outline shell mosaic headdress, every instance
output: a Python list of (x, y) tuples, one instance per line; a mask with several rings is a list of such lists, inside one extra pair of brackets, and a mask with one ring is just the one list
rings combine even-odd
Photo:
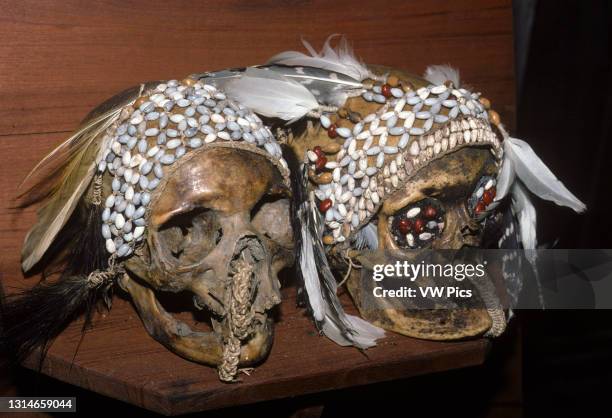
[[(124, 261), (136, 252), (146, 236), (148, 209), (170, 169), (189, 155), (213, 147), (239, 147), (265, 156), (278, 168), (288, 186), (290, 173), (294, 205), (294, 233), (297, 245), (298, 265), (314, 320), (321, 331), (338, 344), (369, 348), (383, 335), (382, 330), (357, 317), (345, 314), (336, 294), (337, 284), (327, 262), (326, 249), (335, 245), (376, 247), (371, 220), (384, 200), (430, 162), (447, 153), (472, 144), (489, 144), (500, 165), (495, 202), (511, 195), (520, 227), (523, 247), (535, 248), (535, 211), (524, 190), (581, 212), (585, 207), (555, 177), (524, 141), (509, 137), (483, 98), (459, 86), (458, 74), (446, 67), (431, 67), (425, 77), (430, 83), (419, 88), (364, 65), (354, 57), (344, 38), (335, 50), (327, 40), (320, 54), (305, 43), (310, 55), (290, 51), (276, 55), (265, 65), (241, 69), (198, 74), (183, 80), (144, 84), (112, 99), (93, 112), (75, 133), (39, 163), (24, 182), (31, 185), (23, 195), (23, 205), (43, 200), (37, 222), (25, 239), (22, 267), (26, 273), (48, 257), (66, 231), (71, 238), (63, 248), (69, 264), (56, 284), (42, 283), (9, 307), (12, 322), (33, 331), (15, 336), (24, 353), (59, 331), (81, 307), (100, 297), (106, 299)], [(342, 143), (302, 150), (297, 142), (299, 167), (289, 167), (271, 128), (279, 127), (290, 134), (301, 119), (316, 123), (329, 138), (342, 139)], [(377, 110), (356, 119), (343, 106), (354, 98), (379, 105)], [(111, 176), (110, 188), (102, 183), (102, 176)], [(350, 126), (338, 123), (339, 119), (350, 121)]]

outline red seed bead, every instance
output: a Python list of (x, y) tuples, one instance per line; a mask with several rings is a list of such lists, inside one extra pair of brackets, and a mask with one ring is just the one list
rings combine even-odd
[(400, 219), (398, 223), (398, 228), (400, 232), (404, 235), (408, 233), (412, 230), (412, 223), (410, 220), (406, 219)]
[(320, 146), (316, 146), (313, 148), (313, 152), (319, 157), (325, 156), (324, 155), (324, 154), (321, 147)]
[(381, 88), (381, 92), (384, 97), (388, 98), (392, 96), (391, 90), (391, 86), (388, 84), (383, 84)]
[(319, 203), (319, 210), (324, 213), (332, 206), (332, 202), (331, 199), (325, 199)]
[(327, 158), (324, 156), (322, 156), (318, 158), (315, 163), (315, 169), (318, 171), (322, 171), (325, 167), (326, 162), (327, 164)]
[(425, 226), (425, 222), (421, 219), (419, 218), (414, 221), (414, 229), (416, 233), (420, 233), (423, 232)]
[(474, 210), (475, 215), (476, 214), (480, 214), (486, 210), (486, 206), (484, 202), (480, 201), (476, 206)]
[(484, 205), (488, 205), (492, 203), (495, 197), (496, 193), (495, 189), (493, 188), (491, 188), (483, 192), (482, 201), (486, 204)]
[(432, 219), (436, 217), (437, 216), (437, 212), (435, 208), (432, 206), (427, 206), (424, 210), (424, 216), (429, 219)]
[(333, 139), (334, 137), (335, 139), (338, 135), (336, 130), (336, 126), (337, 125), (334, 124), (330, 125), (327, 132), (328, 132), (328, 136)]

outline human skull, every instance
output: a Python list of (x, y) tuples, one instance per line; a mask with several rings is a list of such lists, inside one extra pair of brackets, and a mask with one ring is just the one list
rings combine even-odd
[[(252, 113), (226, 99), (213, 88), (188, 79), (181, 83), (174, 82), (157, 87), (136, 101), (134, 107), (126, 117), (127, 125), (145, 133), (142, 147), (132, 148), (130, 158), (144, 161), (154, 153), (146, 150), (159, 148), (167, 150), (153, 167), (141, 170), (141, 175), (148, 174), (148, 182), (136, 184), (141, 207), (145, 196), (146, 213), (137, 220), (130, 209), (131, 220), (147, 232), (118, 230), (117, 217), (127, 215), (117, 209), (117, 204), (134, 200), (131, 182), (125, 182), (129, 187), (123, 187), (125, 174), (120, 167), (112, 167), (113, 187), (109, 194), (105, 219), (107, 230), (107, 249), (124, 258), (123, 266), (128, 272), (119, 279), (120, 286), (128, 292), (147, 330), (155, 339), (183, 357), (218, 368), (221, 380), (234, 380), (238, 367), (251, 366), (265, 359), (272, 345), (274, 324), (269, 311), (281, 301), (278, 272), (293, 263), (292, 240), (289, 217), (288, 172), (271, 134)], [(224, 126), (242, 116), (249, 119), (249, 128), (264, 130), (258, 133), (268, 139), (260, 144), (243, 141), (241, 136), (230, 141), (204, 139), (188, 133), (195, 109), (178, 106), (166, 112), (167, 122), (160, 122), (160, 116), (146, 117), (164, 105), (165, 92), (178, 85), (183, 95), (209, 95), (211, 104), (197, 109), (201, 131), (207, 129), (207, 122), (216, 123), (218, 138), (229, 132)], [(209, 312), (212, 329), (209, 333), (193, 330), (166, 311), (157, 296), (166, 293), (191, 292), (195, 308)], [(108, 152), (121, 160), (129, 150), (115, 147), (119, 154), (112, 151), (119, 134)], [(182, 140), (170, 143), (173, 131), (183, 131)], [(131, 246), (137, 236), (140, 245)], [(163, 155), (175, 157), (164, 161)], [(162, 142), (157, 135), (165, 135)], [(150, 183), (159, 180), (153, 188)]]
[[(379, 246), (372, 252), (366, 249), (354, 252), (353, 257), (361, 263), (363, 268), (377, 264), (389, 264), (391, 259), (407, 260), (413, 263), (430, 250), (460, 250), (466, 247), (481, 247), (483, 243), (484, 224), (475, 215), (474, 206), (470, 206), (470, 200), (496, 173), (495, 159), (487, 148), (465, 147), (432, 162), (418, 172), (399, 190), (388, 197), (383, 204), (378, 215), (377, 230)], [(426, 309), (420, 308), (410, 299), (394, 298), (377, 299), (371, 297), (375, 281), (363, 278), (355, 269), (347, 282), (348, 289), (361, 312), (371, 322), (383, 327), (409, 336), (439, 340), (463, 338), (483, 334), (493, 325), (490, 313), (483, 309), (450, 309), (446, 303)], [(441, 264), (446, 264), (445, 252), (429, 252), (428, 256), (437, 255)], [(418, 280), (425, 285), (435, 284), (422, 279)], [(466, 286), (477, 281), (472, 280), (462, 284)], [(474, 288), (475, 295), (484, 289)], [(426, 239), (420, 239), (424, 234), (429, 234)], [(480, 284), (487, 286), (483, 280)]]
[[(363, 318), (381, 327), (413, 337), (442, 340), (462, 338), (488, 333), (497, 334), (505, 327), (504, 313), (496, 309), (418, 309), (409, 301), (371, 298), (375, 281), (360, 279), (360, 269), (346, 267), (361, 264), (363, 270), (375, 264), (389, 264), (389, 255), (406, 260), (416, 260), (420, 249), (451, 250), (483, 246), (484, 221), (495, 208), (495, 180), (501, 165), (502, 150), (496, 124), (500, 120), (487, 101), (449, 82), (433, 86), (421, 78), (393, 69), (372, 67), (377, 74), (386, 74), (387, 83), (376, 85), (362, 96), (350, 98), (339, 112), (322, 115), (319, 125), (314, 125), (293, 144), (297, 155), (305, 155), (311, 186), (326, 226), (323, 239), (331, 266), (340, 275), (347, 276), (347, 287)], [(482, 281), (480, 292), (491, 295), (493, 283)], [(363, 245), (364, 235), (370, 235), (376, 246)]]
[[(273, 324), (268, 312), (280, 302), (280, 284), (277, 277), (279, 271), (292, 263), (292, 238), (289, 223), (289, 202), (283, 192), (282, 180), (276, 168), (262, 156), (246, 150), (217, 147), (197, 154), (180, 164), (160, 189), (151, 206), (149, 233), (145, 246), (126, 262), (126, 268), (147, 284), (147, 288), (137, 280), (125, 278), (121, 283), (130, 294), (148, 331), (159, 341), (178, 354), (195, 361), (215, 366), (222, 363), (224, 342), (231, 337), (232, 316), (239, 313), (230, 313), (238, 291), (236, 280), (247, 268), (250, 272), (246, 285), (248, 315), (252, 316), (240, 353), (240, 366), (252, 365), (265, 358), (272, 344)], [(213, 333), (192, 332), (186, 325), (173, 319), (155, 299), (154, 291), (171, 292), (192, 291), (195, 308), (208, 309), (212, 314)]]

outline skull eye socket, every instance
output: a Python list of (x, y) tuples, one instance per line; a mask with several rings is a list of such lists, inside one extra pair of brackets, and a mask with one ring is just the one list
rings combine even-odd
[(215, 212), (211, 210), (203, 208), (197, 208), (191, 211), (178, 214), (172, 217), (160, 227), (158, 231), (164, 250), (174, 258), (183, 262), (190, 263), (194, 263), (208, 255), (218, 244), (222, 237), (223, 233)]
[(291, 247), (293, 244), (292, 230), (290, 224), (290, 199), (277, 194), (265, 194), (251, 210), (251, 224), (261, 234), (285, 247)]
[(401, 209), (388, 219), (389, 224), (389, 228), (395, 242), (399, 247), (411, 249), (422, 248), (426, 246), (439, 236), (444, 228), (444, 219), (445, 213), (441, 204), (438, 200), (431, 198), (426, 198)]
[(468, 210), (472, 217), (477, 220), (480, 221), (484, 219), (490, 209), (496, 195), (496, 179), (490, 176), (483, 176), (478, 182), (472, 194), (468, 199), (467, 204)]

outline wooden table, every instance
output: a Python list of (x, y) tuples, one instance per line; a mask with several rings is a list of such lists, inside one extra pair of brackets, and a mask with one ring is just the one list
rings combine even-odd
[[(340, 347), (317, 333), (312, 323), (303, 310), (295, 308), (294, 287), (285, 291), (272, 351), (267, 361), (248, 375), (241, 375), (242, 383), (228, 384), (220, 382), (214, 369), (190, 362), (175, 355), (149, 337), (129, 302), (117, 299), (110, 313), (97, 318), (91, 330), (87, 332), (74, 358), (75, 351), (81, 336), (81, 322), (73, 323), (53, 344), (44, 363), (43, 372), (55, 378), (167, 415), (174, 415), (326, 391), (481, 364), (484, 360), (488, 343), (482, 339), (472, 341), (449, 343), (421, 341), (389, 333), (378, 347), (362, 352), (352, 348)], [(25, 364), (30, 368), (38, 368), (38, 356), (33, 355)]]
[[(366, 1), (356, 7), (353, 1), (288, 2), (217, 0), (207, 2), (205, 9), (198, 1), (179, 5), (163, 1), (134, 2), (108, 1), (97, 3), (52, 0), (0, 1), (0, 59), (0, 149), (3, 160), (0, 166), (0, 279), (5, 288), (33, 285), (35, 278), (24, 280), (19, 267), (19, 254), (24, 235), (34, 221), (34, 208), (22, 211), (11, 208), (17, 185), (40, 158), (62, 141), (92, 107), (114, 93), (145, 80), (181, 77), (193, 72), (260, 63), (279, 50), (298, 49), (301, 35), (318, 48), (330, 33), (345, 33), (364, 62), (401, 67), (420, 74), (428, 64), (448, 63), (459, 67), (464, 82), (485, 94), (512, 128), (514, 119), (514, 87), (512, 43), (512, 13), (510, 0), (424, 1)], [(481, 364), (488, 344), (480, 340), (457, 343), (433, 343), (390, 334), (378, 347), (364, 353), (336, 346), (318, 335), (302, 311), (295, 308), (292, 289), (285, 290), (274, 346), (268, 361), (239, 384), (220, 384), (213, 370), (180, 359), (149, 338), (128, 302), (117, 300), (111, 314), (96, 319), (94, 329), (87, 333), (71, 368), (72, 357), (79, 338), (79, 324), (73, 324), (55, 341), (43, 370), (48, 375), (161, 413), (176, 414), (321, 391)]]

